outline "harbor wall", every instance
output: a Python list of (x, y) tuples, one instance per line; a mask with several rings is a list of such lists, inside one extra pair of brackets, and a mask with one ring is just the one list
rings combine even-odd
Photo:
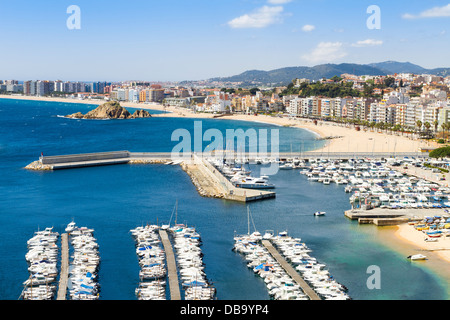
[(130, 157), (130, 153), (127, 151), (119, 151), (115, 152), (104, 152), (100, 153), (78, 154), (71, 155), (53, 156), (44, 156), (40, 158), (42, 165), (51, 165), (67, 163), (82, 162), (100, 161), (107, 160), (126, 159)]

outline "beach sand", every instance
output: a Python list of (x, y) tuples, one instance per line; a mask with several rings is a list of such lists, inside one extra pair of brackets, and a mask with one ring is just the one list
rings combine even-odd
[[(363, 153), (414, 153), (419, 151), (419, 148), (436, 148), (437, 144), (411, 138), (409, 135), (399, 133), (393, 134), (368, 130), (356, 131), (354, 128), (332, 122), (319, 122), (316, 126), (311, 120), (262, 115), (243, 115), (237, 114), (217, 117), (217, 115), (206, 113), (196, 113), (185, 108), (169, 107), (165, 107), (161, 104), (155, 103), (141, 103), (121, 102), (121, 106), (132, 108), (165, 111), (165, 113), (153, 115), (155, 117), (177, 117), (196, 118), (200, 119), (205, 118), (213, 118), (227, 120), (236, 120), (260, 122), (282, 126), (289, 126), (308, 130), (313, 132), (322, 138), (333, 137), (338, 137), (333, 139), (327, 140), (327, 144), (321, 149), (315, 150), (316, 153), (332, 152), (344, 153), (348, 152)], [(86, 104), (99, 105), (106, 101), (45, 97), (23, 96), (0, 95), (0, 98), (31, 100), (72, 103), (82, 103)]]
[(442, 259), (450, 263), (450, 237), (441, 237), (435, 242), (429, 242), (423, 241), (427, 238), (426, 234), (421, 231), (417, 231), (414, 227), (407, 224), (403, 224), (398, 226), (398, 228), (395, 234), (400, 239), (409, 243), (424, 252), (422, 254), (426, 255), (432, 252), (438, 255)]

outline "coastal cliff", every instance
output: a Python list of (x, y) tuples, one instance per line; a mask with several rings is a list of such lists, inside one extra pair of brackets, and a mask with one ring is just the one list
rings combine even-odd
[(151, 114), (145, 110), (136, 110), (132, 115), (128, 110), (123, 107), (117, 102), (113, 101), (103, 104), (91, 111), (84, 115), (80, 112), (65, 116), (68, 118), (79, 119), (127, 119), (146, 118), (150, 118)]

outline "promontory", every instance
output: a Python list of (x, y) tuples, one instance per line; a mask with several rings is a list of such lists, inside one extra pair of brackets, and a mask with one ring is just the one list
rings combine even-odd
[(110, 101), (103, 104), (91, 111), (84, 115), (80, 112), (65, 116), (68, 118), (79, 119), (127, 119), (146, 118), (150, 118), (151, 114), (145, 110), (136, 110), (132, 115), (128, 110), (121, 106), (119, 102), (114, 101)]

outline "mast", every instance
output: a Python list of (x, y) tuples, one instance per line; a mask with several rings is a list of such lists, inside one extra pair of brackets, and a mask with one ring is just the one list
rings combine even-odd
[(176, 200), (175, 211), (175, 226), (177, 223), (177, 214), (178, 200)]
[(250, 235), (250, 213), (249, 208), (247, 205), (248, 220), (248, 235)]

